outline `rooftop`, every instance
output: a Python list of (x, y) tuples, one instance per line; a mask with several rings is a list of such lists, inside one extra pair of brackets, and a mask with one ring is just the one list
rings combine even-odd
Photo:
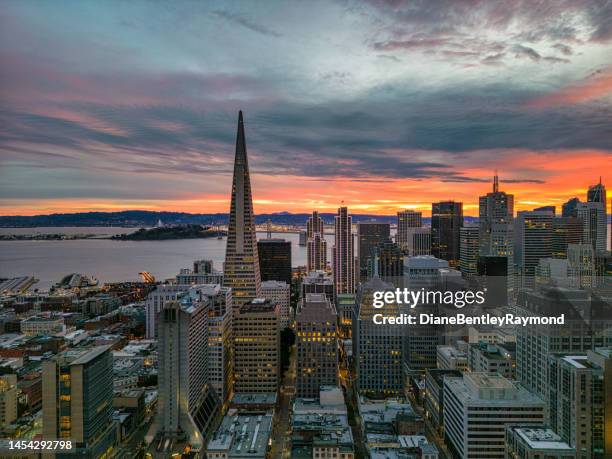
[(507, 428), (515, 432), (514, 433), (528, 444), (530, 448), (537, 449), (554, 450), (572, 452), (576, 450), (563, 441), (559, 435), (555, 433), (552, 429), (543, 427), (523, 427), (513, 426)]
[(277, 308), (276, 304), (269, 300), (264, 298), (256, 298), (251, 301), (245, 304), (240, 307), (240, 313), (268, 313), (273, 312)]
[(231, 401), (231, 405), (272, 405), (276, 404), (277, 398), (277, 393), (235, 393)]
[(261, 284), (261, 289), (265, 288), (270, 289), (274, 288), (279, 289), (290, 289), (290, 286), (286, 282), (277, 280), (270, 280), (266, 281), (262, 281)]
[(227, 453), (232, 457), (265, 457), (271, 432), (272, 420), (272, 412), (240, 414), (234, 410), (230, 410), (223, 420), (220, 426), (208, 442), (206, 447), (207, 451), (223, 451)]
[(444, 377), (462, 377), (463, 373), (459, 370), (434, 369), (428, 369), (427, 371), (431, 376), (437, 384), (438, 386), (442, 386), (444, 381)]
[(508, 379), (498, 374), (490, 373), (467, 373), (461, 378), (445, 378), (444, 382), (445, 388), (454, 393), (456, 397), (463, 402), (472, 405), (487, 406), (492, 408), (494, 406), (505, 406), (509, 405), (516, 406), (543, 406), (542, 400)]

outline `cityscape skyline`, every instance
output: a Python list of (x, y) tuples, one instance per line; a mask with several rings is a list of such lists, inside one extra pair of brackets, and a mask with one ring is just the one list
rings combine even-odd
[(293, 2), (107, 0), (103, 2), (7, 0), (0, 12), (0, 438), (0, 456), (108, 459), (606, 459), (612, 457), (612, 206), (606, 186), (612, 167), (612, 0), (320, 0)]
[(0, 134), (0, 215), (128, 209), (218, 212), (227, 210), (232, 168), (232, 125), (238, 108), (248, 113), (255, 213), (333, 211), (344, 201), (354, 212), (388, 214), (407, 208), (429, 212), (431, 202), (454, 200), (464, 203), (464, 215), (477, 215), (477, 197), (487, 191), (493, 171), (498, 168), (505, 191), (516, 196), (515, 211), (561, 203), (586, 191), (611, 164), (612, 138), (608, 121), (612, 89), (611, 36), (605, 20), (609, 6), (596, 1), (526, 4), (477, 2), (470, 6), (461, 2), (419, 10), (390, 2), (349, 1), (345, 2), (317, 2), (314, 8), (278, 4), (255, 11), (249, 4), (205, 5), (186, 2), (164, 8), (136, 2), (108, 7), (70, 3), (69, 15), (49, 3), (8, 2), (0, 15), (2, 43), (0, 50), (0, 91), (2, 130)]
[[(514, 195), (504, 192), (496, 172), (491, 192), (479, 197), (479, 226), (465, 222), (460, 201), (433, 202), (430, 238), (422, 238), (423, 222), (420, 212), (398, 212), (396, 241), (391, 238), (390, 222), (358, 221), (356, 237), (348, 207), (339, 207), (335, 216), (331, 263), (313, 271), (323, 249), (324, 224), (315, 210), (300, 235), (300, 244), (309, 246), (307, 266), (291, 267), (291, 242), (273, 238), (270, 219), (266, 238), (257, 241), (243, 111), (238, 114), (231, 202), (223, 271), (216, 270), (212, 259), (196, 259), (173, 278), (158, 281), (148, 272), (141, 272), (142, 281), (103, 284), (75, 272), (47, 291), (29, 291), (37, 279), (20, 277), (3, 280), (0, 290), (0, 356), (8, 370), (0, 380), (0, 397), (4, 408), (0, 423), (12, 449), (14, 438), (71, 439), (63, 444), (83, 458), (241, 458), (245, 453), (252, 458), (385, 458), (446, 459), (532, 457), (546, 449), (559, 459), (604, 459), (612, 449), (609, 406), (612, 399), (612, 337), (609, 332), (611, 254), (607, 249), (607, 191), (603, 182), (589, 187), (585, 200), (569, 199), (558, 214), (552, 205), (513, 214)], [(418, 302), (420, 322), (400, 322), (412, 308), (400, 300), (400, 286), (435, 298)], [(453, 315), (445, 299), (448, 295), (470, 305), (471, 315)], [(36, 442), (23, 440), (16, 448), (33, 449)], [(27, 385), (37, 379), (39, 400)], [(483, 304), (466, 302), (484, 292)], [(15, 419), (32, 427), (13, 430)], [(375, 298), (386, 298), (381, 310)], [(505, 318), (505, 325), (491, 320)], [(495, 275), (502, 277), (494, 288)]]

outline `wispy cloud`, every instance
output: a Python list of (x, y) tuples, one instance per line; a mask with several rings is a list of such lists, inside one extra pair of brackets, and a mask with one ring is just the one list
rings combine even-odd
[(245, 15), (221, 10), (216, 10), (214, 14), (231, 22), (237, 24), (246, 28), (252, 31), (265, 36), (275, 37), (277, 38), (282, 36), (282, 34), (272, 29), (254, 21)]

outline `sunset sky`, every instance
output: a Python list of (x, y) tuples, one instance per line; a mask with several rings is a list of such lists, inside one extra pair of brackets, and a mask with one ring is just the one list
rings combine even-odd
[(335, 210), (342, 201), (354, 212), (388, 214), (407, 208), (429, 211), (433, 200), (463, 200), (466, 215), (477, 215), (477, 196), (489, 191), (494, 170), (499, 170), (501, 189), (514, 194), (517, 210), (562, 203), (574, 195), (583, 199), (588, 186), (602, 180), (612, 189), (612, 2), (601, 0), (501, 1), (455, 0), (401, 2), (394, 0), (298, 2), (26, 1), (6, 0), (0, 10), (0, 215), (25, 215), (96, 210), (148, 209), (206, 213), (228, 211), (238, 109), (244, 109), (248, 150), (256, 212)]

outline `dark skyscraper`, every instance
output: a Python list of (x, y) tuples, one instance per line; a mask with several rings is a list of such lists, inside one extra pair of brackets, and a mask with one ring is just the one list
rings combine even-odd
[(457, 266), (460, 256), (459, 245), (460, 247), (460, 229), (463, 225), (463, 210), (461, 202), (447, 201), (432, 204), (431, 233), (431, 241), (432, 245), (431, 252), (434, 257), (447, 260), (451, 266)]
[(567, 248), (569, 244), (578, 244), (582, 242), (583, 236), (583, 223), (581, 218), (571, 217), (557, 217), (553, 218), (552, 225), (553, 232), (552, 237), (552, 257), (563, 259), (567, 258)]
[(580, 202), (579, 198), (575, 197), (570, 199), (567, 202), (562, 205), (562, 217), (575, 217), (577, 214), (577, 206)]
[(601, 182), (601, 177), (598, 184), (590, 186), (587, 192), (587, 202), (598, 202), (602, 203), (607, 204), (607, 197), (606, 190), (605, 186)]
[(260, 292), (260, 275), (251, 188), (248, 163), (242, 110), (239, 114), (234, 167), (226, 253), (224, 268), (224, 286), (232, 288), (234, 304), (238, 306), (245, 304), (259, 296)]
[(422, 229), (422, 213), (411, 210), (405, 210), (397, 213), (397, 230), (396, 241), (404, 253), (410, 256), (415, 256), (414, 251), (413, 235), (417, 231)]
[(513, 240), (514, 196), (499, 190), (499, 181), (496, 173), (493, 182), (493, 191), (479, 198), (479, 254), (483, 256), (505, 256), (512, 257), (513, 253)]
[(360, 281), (363, 282), (368, 279), (368, 265), (371, 259), (374, 257), (376, 248), (382, 243), (390, 238), (390, 224), (386, 223), (368, 222), (360, 222), (358, 225), (358, 241), (359, 271)]
[(403, 254), (398, 244), (394, 243), (390, 238), (377, 245), (374, 250), (374, 255), (370, 260), (368, 268), (368, 277), (372, 278), (376, 272), (380, 276), (383, 281), (396, 285), (403, 276)]
[(283, 239), (262, 239), (257, 242), (261, 277), (261, 281), (275, 280), (285, 282), (291, 286), (291, 242)]

